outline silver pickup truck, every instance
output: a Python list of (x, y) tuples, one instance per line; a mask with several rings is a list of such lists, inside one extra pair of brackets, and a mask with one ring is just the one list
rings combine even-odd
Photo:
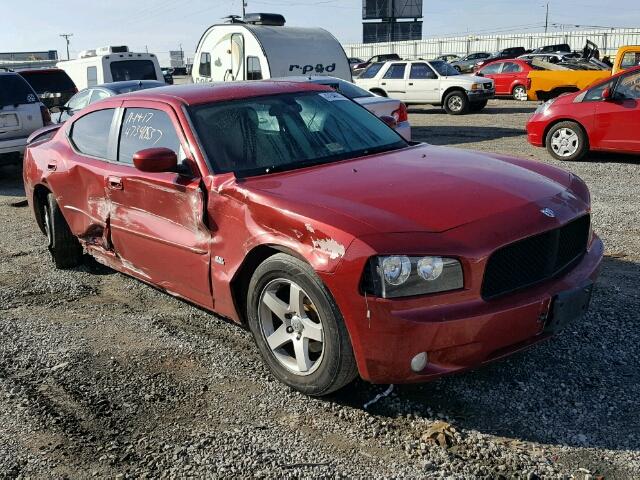
[(37, 95), (30, 85), (17, 73), (0, 71), (0, 164), (18, 162), (25, 148), (29, 135), (36, 130), (50, 123), (51, 119), (48, 110), (40, 101)]

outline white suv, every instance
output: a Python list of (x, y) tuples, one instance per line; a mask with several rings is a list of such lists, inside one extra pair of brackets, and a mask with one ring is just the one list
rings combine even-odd
[(36, 130), (51, 123), (50, 113), (40, 101), (36, 93), (23, 77), (16, 73), (8, 72), (0, 72), (0, 164), (17, 162), (25, 148), (29, 135)]
[(469, 75), (461, 75), (454, 67), (443, 61), (420, 61), (394, 61), (374, 63), (356, 79), (356, 84), (361, 87), (379, 95), (391, 97), (401, 100), (406, 104), (429, 104), (442, 106), (447, 113), (454, 115), (464, 114), (470, 111), (475, 112), (482, 110), (490, 99), (495, 97), (495, 88), (493, 80)]

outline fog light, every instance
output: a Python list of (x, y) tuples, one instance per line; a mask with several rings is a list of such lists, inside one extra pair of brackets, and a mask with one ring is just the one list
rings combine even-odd
[(426, 366), (428, 362), (428, 357), (426, 352), (422, 352), (413, 357), (411, 361), (411, 367), (412, 371), (418, 373), (422, 371)]

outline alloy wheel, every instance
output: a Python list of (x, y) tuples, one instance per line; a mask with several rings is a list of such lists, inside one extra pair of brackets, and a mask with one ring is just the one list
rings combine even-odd
[(528, 97), (527, 92), (525, 88), (521, 86), (516, 86), (513, 91), (513, 95), (515, 99), (520, 101), (524, 101), (528, 100)]
[(462, 110), (463, 106), (463, 101), (461, 97), (457, 95), (454, 95), (449, 98), (448, 102), (448, 106), (450, 110), (454, 112), (458, 112)]
[(580, 146), (580, 142), (578, 134), (573, 130), (569, 128), (561, 128), (554, 132), (551, 138), (551, 147), (557, 155), (564, 158), (569, 157), (576, 153)]
[(287, 279), (279, 278), (268, 283), (260, 294), (258, 318), (261, 331), (272, 354), (279, 363), (293, 373), (302, 376), (310, 375), (319, 367), (322, 361), (324, 352), (324, 333), (322, 320), (314, 303), (306, 292), (296, 283)]

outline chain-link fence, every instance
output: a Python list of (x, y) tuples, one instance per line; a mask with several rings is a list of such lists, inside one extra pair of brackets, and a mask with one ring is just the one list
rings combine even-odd
[(600, 30), (568, 31), (564, 32), (513, 34), (478, 36), (474, 35), (453, 37), (431, 38), (422, 40), (366, 44), (349, 44), (343, 45), (348, 57), (357, 57), (365, 60), (377, 54), (396, 53), (405, 59), (432, 58), (445, 54), (456, 54), (461, 56), (476, 52), (495, 52), (508, 47), (523, 47), (527, 49), (533, 49), (547, 45), (556, 44), (569, 44), (573, 50), (581, 50), (585, 45), (587, 40), (591, 40), (598, 45), (602, 56), (614, 56), (619, 47), (625, 45), (640, 45), (640, 29), (602, 29)]

